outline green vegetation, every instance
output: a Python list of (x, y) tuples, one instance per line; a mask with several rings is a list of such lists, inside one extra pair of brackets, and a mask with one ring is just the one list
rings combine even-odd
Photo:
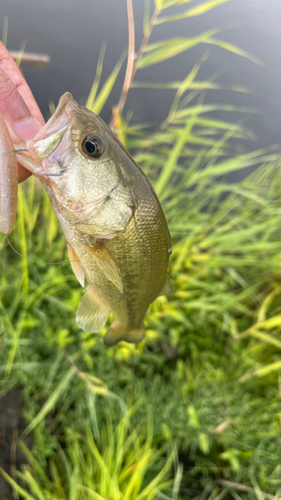
[[(170, 274), (174, 292), (170, 297), (159, 297), (151, 306), (146, 318), (147, 333), (145, 341), (137, 346), (123, 343), (107, 351), (101, 341), (106, 329), (97, 336), (81, 332), (75, 324), (75, 312), (83, 291), (71, 271), (66, 252), (66, 243), (45, 193), (34, 177), (20, 188), (17, 224), (10, 238), (13, 246), (23, 255), (21, 259), (6, 243), (6, 238), (1, 236), (0, 287), (0, 395), (14, 387), (21, 387), (24, 400), (24, 415), (28, 425), (24, 435), (34, 432), (33, 452), (26, 451), (30, 463), (13, 480), (6, 475), (20, 498), (31, 500), (192, 499), (279, 499), (281, 489), (280, 414), (281, 330), (281, 253), (280, 238), (281, 188), (281, 161), (278, 147), (237, 155), (235, 144), (252, 135), (242, 124), (246, 109), (223, 105), (204, 105), (204, 91), (222, 88), (213, 78), (202, 83), (197, 77), (206, 55), (191, 69), (184, 82), (160, 83), (159, 87), (175, 89), (175, 97), (167, 119), (154, 131), (141, 124), (131, 124), (122, 114), (129, 87), (148, 84), (135, 82), (135, 70), (170, 58), (198, 43), (215, 44), (245, 57), (252, 57), (215, 37), (217, 29), (190, 39), (169, 40), (148, 44), (152, 28), (160, 23), (177, 20), (165, 9), (174, 4), (189, 4), (192, 0), (158, 0), (151, 18), (147, 6), (144, 25), (144, 39), (133, 66), (128, 68), (121, 98), (113, 113), (112, 125), (153, 183), (165, 210), (173, 240)], [(113, 86), (120, 67), (119, 63), (102, 88), (98, 91), (104, 53), (103, 46), (88, 106), (100, 112)], [(203, 14), (224, 0), (214, 0), (186, 9), (185, 18)], [(250, 167), (258, 167), (244, 181), (228, 183), (227, 174)], [(134, 50), (133, 26), (131, 22), (129, 52)], [(237, 112), (239, 123), (229, 121), (228, 112)], [(214, 118), (217, 109), (224, 118)], [(239, 93), (247, 89), (231, 88)]]

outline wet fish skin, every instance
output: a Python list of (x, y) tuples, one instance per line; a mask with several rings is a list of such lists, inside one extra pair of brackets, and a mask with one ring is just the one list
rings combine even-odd
[[(169, 293), (171, 289), (167, 277), (167, 267), (171, 249), (170, 235), (162, 208), (150, 183), (124, 147), (105, 123), (95, 114), (77, 104), (70, 94), (66, 93), (61, 98), (53, 116), (32, 141), (26, 143), (27, 153), (17, 154), (17, 160), (32, 171), (43, 183), (67, 240), (70, 259), (73, 270), (82, 286), (86, 280), (88, 284), (77, 311), (76, 317), (78, 325), (86, 331), (97, 332), (104, 328), (110, 310), (116, 319), (105, 335), (105, 344), (110, 347), (121, 340), (137, 343), (143, 339), (145, 331), (143, 321), (148, 307), (159, 295)], [(103, 151), (100, 157), (91, 157), (85, 149), (85, 139), (93, 136), (96, 146)]]

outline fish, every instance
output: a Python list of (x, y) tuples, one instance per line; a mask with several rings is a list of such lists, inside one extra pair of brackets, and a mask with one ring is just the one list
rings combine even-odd
[(99, 116), (77, 103), (68, 91), (60, 99), (54, 114), (33, 139), (15, 146), (17, 161), (39, 178), (47, 193), (66, 239), (72, 269), (82, 287), (87, 285), (76, 313), (76, 324), (86, 332), (98, 333), (105, 327), (110, 311), (115, 317), (104, 338), (105, 346), (110, 347), (121, 341), (139, 343), (145, 336), (144, 319), (149, 305), (159, 296), (173, 293), (166, 270), (171, 252), (171, 238), (163, 210), (155, 192), (146, 176), (114, 133)]

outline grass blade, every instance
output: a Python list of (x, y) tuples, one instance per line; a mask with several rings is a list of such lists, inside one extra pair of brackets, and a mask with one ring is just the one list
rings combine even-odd
[(167, 60), (197, 45), (201, 43), (207, 43), (206, 40), (212, 40), (211, 37), (222, 30), (217, 29), (213, 29), (203, 33), (195, 37), (191, 38), (177, 38), (169, 40), (165, 40), (148, 45), (145, 52), (149, 52), (149, 54), (144, 55), (138, 64), (138, 68), (142, 68), (162, 62)]
[(43, 406), (40, 411), (37, 415), (28, 426), (23, 433), (21, 437), (24, 437), (32, 431), (45, 417), (54, 407), (62, 394), (67, 389), (69, 385), (71, 380), (75, 374), (74, 370), (71, 367), (68, 371), (46, 402)]
[(176, 15), (158, 18), (156, 24), (161, 24), (167, 22), (171, 22), (179, 20), (186, 18), (197, 16), (204, 14), (217, 6), (225, 3), (231, 0), (212, 0), (203, 3), (190, 9), (182, 13)]
[(160, 175), (155, 185), (155, 189), (159, 197), (162, 193), (170, 178), (173, 173), (178, 160), (181, 154), (182, 150), (190, 135), (193, 127), (196, 122), (197, 115), (195, 114), (188, 122), (179, 139), (176, 143), (164, 166)]
[(262, 61), (248, 52), (228, 42), (212, 38), (210, 38), (205, 41), (205, 43), (216, 45), (230, 52), (232, 52), (240, 56), (248, 59), (260, 66), (264, 66), (263, 65)]
[(21, 495), (24, 499), (29, 500), (38, 500), (29, 494), (14, 481), (2, 468), (0, 468), (0, 472), (5, 480), (8, 482), (15, 492), (16, 492)]
[(93, 105), (95, 100), (99, 85), (102, 72), (103, 65), (106, 48), (106, 42), (103, 42), (101, 48), (99, 56), (97, 65), (95, 78), (92, 86), (86, 103), (86, 107), (89, 109), (93, 109)]
[(107, 101), (110, 94), (115, 83), (121, 68), (124, 62), (126, 57), (126, 53), (124, 52), (117, 63), (110, 76), (108, 77), (99, 93), (95, 99), (90, 102), (87, 101), (86, 106), (97, 114), (100, 114), (104, 106)]

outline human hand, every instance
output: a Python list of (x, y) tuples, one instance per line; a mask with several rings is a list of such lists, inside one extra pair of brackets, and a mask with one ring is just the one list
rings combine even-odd
[[(21, 72), (4, 45), (0, 41), (0, 113), (3, 117), (8, 128), (12, 141), (16, 143), (21, 141), (31, 140), (44, 124), (44, 119), (30, 89), (25, 80)], [(18, 181), (22, 183), (25, 179), (32, 174), (18, 163)]]

